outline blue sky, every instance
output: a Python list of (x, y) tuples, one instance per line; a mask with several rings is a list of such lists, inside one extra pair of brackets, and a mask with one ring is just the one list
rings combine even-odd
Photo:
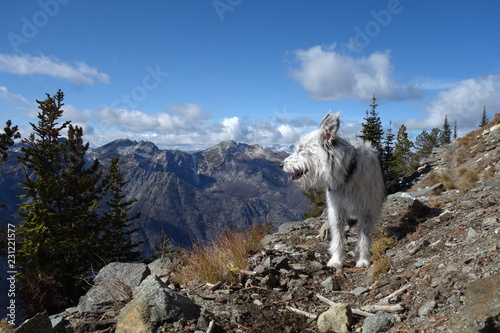
[(403, 122), (414, 136), (423, 130), (442, 126), (445, 113), (453, 124), (456, 120), (460, 135), (476, 128), (485, 105), (490, 119), (500, 110), (500, 46), (498, 34), (500, 30), (500, 4), (497, 0), (481, 1), (418, 1), (414, 0), (354, 1), (175, 0), (139, 2), (135, 1), (55, 0), (23, 1), (3, 0), (0, 8), (0, 122), (9, 119), (20, 126), (24, 138), (30, 133), (29, 122), (36, 122), (37, 100), (62, 89), (65, 94), (65, 118), (84, 128), (85, 139), (95, 147), (118, 138), (154, 141), (159, 147), (190, 150), (208, 147), (224, 140), (269, 145), (294, 143), (300, 135), (313, 129), (329, 109), (342, 114), (341, 132), (345, 136), (356, 135), (374, 93), (379, 105), (377, 109), (384, 125), (394, 124), (394, 132)]

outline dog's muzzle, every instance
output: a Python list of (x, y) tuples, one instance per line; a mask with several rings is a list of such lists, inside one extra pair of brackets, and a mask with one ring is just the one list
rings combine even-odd
[[(305, 174), (309, 171), (309, 169), (301, 170), (294, 169), (293, 172), (294, 172), (291, 176), (290, 178), (293, 180), (297, 180), (299, 179)], [(284, 169), (285, 164), (283, 162), (279, 165), (281, 169)]]
[(305, 170), (301, 170), (295, 171), (293, 175), (291, 177), (292, 180), (297, 180), (299, 179), (310, 170), (306, 169)]

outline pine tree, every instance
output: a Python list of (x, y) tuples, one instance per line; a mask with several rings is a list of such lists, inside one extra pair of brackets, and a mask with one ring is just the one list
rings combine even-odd
[(442, 145), (451, 143), (451, 128), (449, 124), (447, 115), (445, 115), (443, 127), (439, 135), (439, 145)]
[(386, 186), (390, 186), (395, 179), (397, 178), (394, 170), (395, 166), (394, 149), (394, 138), (395, 136), (392, 131), (392, 121), (390, 121), (383, 144), (383, 152), (381, 161), (382, 169), (384, 177), (386, 184)]
[(453, 139), (454, 140), (458, 139), (457, 138), (457, 121), (455, 121), (454, 124)]
[(302, 193), (309, 199), (309, 205), (308, 210), (303, 215), (304, 219), (311, 217), (317, 217), (322, 214), (326, 207), (326, 191), (322, 188), (314, 188), (310, 187), (307, 191)]
[(14, 145), (14, 140), (18, 138), (20, 138), (20, 133), (18, 131), (18, 126), (15, 126), (11, 127), (12, 124), (10, 120), (6, 120), (6, 126), (3, 133), (0, 133), (0, 163), (6, 161), (8, 157), (8, 153), (7, 152), (10, 146)]
[[(21, 184), (26, 193), (20, 196), (25, 202), (20, 205), (19, 212), (23, 218), (18, 232), (21, 237), (19, 244), (18, 260), (20, 264), (20, 287), (24, 297), (25, 313), (30, 314), (43, 310), (54, 313), (75, 302), (85, 291), (83, 278), (93, 261), (94, 252), (98, 246), (96, 242), (99, 232), (96, 228), (98, 203), (100, 199), (98, 185), (101, 175), (98, 160), (86, 169), (85, 155), (89, 144), (83, 144), (81, 128), (72, 126), (69, 121), (58, 124), (59, 119), (62, 115), (64, 94), (59, 90), (53, 97), (47, 94), (47, 99), (39, 102), (38, 125), (31, 124), (33, 131), (23, 142), (27, 145), (21, 151), (25, 154), (19, 158), (25, 170), (25, 177)], [(61, 130), (68, 128), (68, 140), (61, 138)]]
[(490, 122), (489, 121), (489, 120), (486, 113), (486, 107), (485, 105), (483, 109), (481, 121), (479, 127), (483, 127)]
[(415, 145), (417, 149), (417, 153), (422, 157), (429, 156), (432, 152), (433, 148), (439, 147), (440, 143), (441, 132), (439, 128), (433, 128), (429, 134), (425, 129), (422, 133), (417, 136), (415, 141)]
[(409, 140), (408, 135), (406, 128), (404, 124), (402, 124), (399, 129), (397, 134), (395, 147), (394, 152), (394, 170), (396, 177), (400, 178), (407, 175), (413, 171), (414, 167), (411, 150), (414, 146), (413, 142)]
[[(3, 133), (0, 133), (0, 164), (8, 160), (8, 149), (14, 144), (14, 140), (20, 138), (20, 134), (18, 131), (18, 126), (11, 127), (12, 124), (10, 120), (6, 120), (6, 126)], [(0, 207), (6, 206), (2, 203), (0, 203)]]
[(116, 261), (123, 262), (139, 260), (141, 253), (134, 249), (146, 241), (131, 242), (130, 235), (140, 230), (137, 228), (131, 228), (132, 221), (140, 217), (140, 212), (129, 218), (128, 213), (136, 199), (125, 200), (125, 196), (122, 192), (124, 187), (127, 183), (120, 172), (119, 162), (119, 158), (112, 158), (109, 174), (105, 178), (104, 182), (105, 186), (104, 191), (109, 200), (105, 201), (108, 208), (101, 220), (101, 227), (104, 232), (100, 238), (99, 243), (103, 245), (102, 256), (105, 261)]
[(383, 154), (382, 140), (384, 132), (383, 131), (381, 121), (378, 115), (376, 108), (379, 104), (376, 104), (376, 98), (373, 94), (371, 108), (370, 112), (366, 111), (366, 118), (363, 119), (367, 122), (362, 124), (362, 128), (361, 133), (358, 137), (365, 141), (368, 141), (372, 143), (373, 147), (379, 151), (379, 155), (382, 156)]
[(170, 239), (165, 232), (164, 229), (163, 224), (161, 230), (162, 241), (155, 247), (156, 253), (147, 260), (149, 261), (153, 261), (159, 258), (166, 258), (164, 257), (170, 258), (174, 255), (180, 253), (176, 250), (172, 244)]

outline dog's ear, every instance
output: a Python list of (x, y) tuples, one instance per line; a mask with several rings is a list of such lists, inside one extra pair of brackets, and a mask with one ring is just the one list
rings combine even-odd
[(325, 115), (319, 126), (320, 132), (320, 136), (322, 143), (328, 143), (334, 141), (337, 136), (337, 132), (339, 128), (340, 122), (339, 118), (341, 114), (337, 113), (333, 114), (329, 112)]

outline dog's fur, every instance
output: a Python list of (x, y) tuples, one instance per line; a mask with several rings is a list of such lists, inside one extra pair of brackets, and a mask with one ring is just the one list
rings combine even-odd
[(377, 151), (368, 142), (356, 141), (350, 142), (337, 136), (340, 122), (339, 113), (333, 114), (327, 113), (317, 129), (301, 137), (296, 145), (293, 154), (286, 158), (281, 165), (284, 171), (293, 173), (291, 179), (299, 181), (304, 188), (313, 187), (322, 187), (326, 189), (328, 216), (331, 233), (331, 241), (329, 249), (332, 258), (326, 264), (331, 267), (341, 268), (345, 257), (345, 242), (344, 227), (348, 219), (356, 219), (359, 225), (356, 267), (366, 267), (370, 265), (371, 234), (380, 215), (382, 206), (385, 199), (385, 188)]

